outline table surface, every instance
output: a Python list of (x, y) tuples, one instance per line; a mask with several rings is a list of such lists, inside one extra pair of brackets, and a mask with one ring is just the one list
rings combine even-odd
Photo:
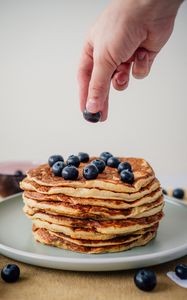
[(11, 284), (6, 283), (2, 280), (0, 280), (0, 299), (3, 300), (23, 300), (37, 299), (54, 300), (62, 299), (67, 300), (101, 300), (105, 299), (110, 300), (137, 300), (142, 299), (146, 300), (155, 299), (184, 300), (187, 294), (187, 289), (180, 287), (170, 280), (165, 274), (169, 271), (174, 270), (177, 263), (183, 263), (187, 264), (187, 256), (177, 260), (167, 263), (152, 267), (151, 269), (155, 271), (157, 275), (157, 285), (153, 292), (144, 292), (138, 289), (134, 284), (133, 278), (135, 270), (108, 272), (78, 272), (55, 270), (37, 267), (13, 261), (11, 259), (0, 256), (0, 269), (7, 263), (15, 263), (19, 265), (21, 272), (21, 276), (18, 282)]

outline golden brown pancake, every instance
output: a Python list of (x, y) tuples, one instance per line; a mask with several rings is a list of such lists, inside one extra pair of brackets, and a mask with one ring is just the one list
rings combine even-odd
[(117, 252), (127, 250), (133, 248), (133, 247), (142, 246), (146, 244), (155, 237), (156, 232), (149, 232), (144, 234), (141, 238), (132, 241), (121, 243), (123, 244), (112, 245), (99, 247), (95, 247), (81, 246), (66, 240), (62, 237), (61, 238), (56, 236), (50, 231), (42, 228), (38, 228), (33, 231), (34, 237), (35, 239), (41, 243), (56, 247), (66, 249), (64, 250), (69, 250), (83, 253), (92, 254), (111, 252)]
[[(46, 186), (57, 187), (85, 188), (90, 188), (88, 189), (96, 188), (108, 191), (126, 193), (130, 192), (130, 193), (138, 191), (143, 187), (150, 183), (154, 178), (154, 172), (150, 165), (144, 159), (140, 158), (119, 158), (122, 163), (126, 161), (130, 163), (132, 167), (134, 175), (134, 183), (132, 184), (123, 183), (121, 180), (116, 168), (113, 168), (106, 166), (105, 170), (100, 174), (99, 174), (97, 178), (93, 180), (86, 180), (83, 176), (83, 167), (89, 163), (81, 163), (78, 168), (79, 176), (78, 180), (64, 180), (62, 177), (54, 176), (48, 164), (41, 165), (27, 172), (28, 179), (35, 182), (40, 185)], [(97, 159), (94, 157), (90, 159), (90, 163), (93, 159)]]
[(142, 205), (142, 206), (119, 210), (106, 208), (97, 206), (87, 205), (72, 205), (68, 203), (63, 202), (51, 201), (39, 201), (27, 198), (23, 194), (24, 203), (35, 211), (40, 210), (45, 212), (78, 218), (82, 218), (107, 219), (116, 219), (137, 218), (144, 216), (149, 216), (147, 215), (155, 214), (155, 208), (162, 209), (163, 207), (163, 198), (162, 196), (153, 202)]
[(34, 181), (32, 181), (27, 178), (22, 181), (20, 185), (23, 190), (28, 191), (35, 191), (42, 194), (52, 195), (57, 194), (61, 194), (66, 195), (71, 197), (86, 198), (110, 199), (113, 200), (123, 200), (129, 202), (137, 200), (157, 189), (160, 187), (159, 180), (155, 179), (149, 184), (148, 185), (137, 192), (131, 193), (115, 192), (93, 188), (83, 188), (61, 187), (53, 187), (43, 186), (38, 184)]
[(23, 196), (29, 199), (37, 200), (42, 201), (60, 201), (63, 203), (69, 203), (72, 205), (89, 205), (98, 206), (116, 209), (125, 209), (140, 206), (144, 204), (153, 202), (162, 196), (162, 190), (163, 189), (159, 188), (155, 190), (146, 195), (139, 199), (129, 203), (129, 202), (118, 200), (105, 199), (89, 198), (84, 198), (67, 196), (62, 194), (54, 194), (52, 195), (42, 194), (38, 192), (32, 191), (24, 191)]

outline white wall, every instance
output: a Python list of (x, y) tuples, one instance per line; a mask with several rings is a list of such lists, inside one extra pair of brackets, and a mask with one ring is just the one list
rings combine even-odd
[(150, 76), (142, 81), (132, 79), (128, 90), (123, 92), (111, 91), (110, 100), (110, 114), (107, 123), (89, 124), (83, 119), (79, 109), (76, 73), (84, 37), (90, 25), (109, 1), (103, 0), (93, 1), (89, 0), (67, 1), (60, 0), (42, 1), (0, 0), (0, 160), (19, 159), (28, 159), (47, 160), (48, 156), (55, 153), (60, 153), (65, 156), (82, 151), (86, 151), (91, 154), (98, 154), (102, 151), (110, 151), (116, 155), (145, 157), (152, 164), (158, 175), (187, 174), (187, 74), (187, 2), (184, 3), (179, 12), (173, 34), (171, 38), (156, 60)]

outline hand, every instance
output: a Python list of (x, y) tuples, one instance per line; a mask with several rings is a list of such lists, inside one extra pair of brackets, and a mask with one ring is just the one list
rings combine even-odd
[(85, 108), (92, 113), (101, 112), (101, 121), (106, 121), (108, 113), (108, 104), (110, 85), (112, 80), (113, 87), (117, 90), (123, 90), (128, 87), (130, 72), (132, 66), (132, 75), (136, 78), (143, 78), (149, 74), (153, 62), (156, 56), (169, 38), (172, 32), (176, 15), (182, 0), (115, 0), (110, 4), (99, 18), (96, 23), (90, 31), (86, 39), (81, 59), (78, 73), (78, 77), (80, 92), (80, 107), (82, 112)]

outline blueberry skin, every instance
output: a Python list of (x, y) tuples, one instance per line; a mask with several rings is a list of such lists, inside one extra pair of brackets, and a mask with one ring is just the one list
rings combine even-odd
[(59, 161), (55, 163), (52, 167), (52, 171), (55, 176), (61, 176), (62, 175), (62, 171), (65, 166), (65, 163), (63, 161)]
[(18, 171), (15, 171), (14, 175), (20, 177), (24, 176), (23, 172), (20, 170), (16, 170)]
[(80, 165), (80, 161), (78, 156), (72, 155), (70, 155), (67, 160), (67, 162), (66, 160), (67, 165), (72, 165), (76, 167), (78, 167)]
[(114, 168), (118, 168), (118, 167), (120, 163), (119, 159), (116, 157), (112, 157), (114, 156), (110, 157), (107, 159), (107, 166)]
[(184, 197), (184, 190), (180, 188), (177, 188), (173, 190), (173, 195), (172, 193), (173, 197), (174, 197), (178, 199), (183, 199)]
[(55, 163), (58, 161), (63, 161), (64, 163), (64, 160), (62, 156), (60, 155), (53, 155), (49, 157), (48, 162), (48, 163), (51, 168), (54, 164)]
[(136, 286), (140, 289), (144, 291), (150, 291), (154, 289), (157, 283), (156, 275), (153, 271), (145, 269), (140, 269), (142, 270), (137, 271), (134, 276), (134, 281)]
[(105, 162), (106, 165), (108, 159), (111, 157), (113, 157), (113, 155), (109, 152), (103, 152), (100, 154), (100, 158)]
[(121, 180), (125, 183), (132, 184), (134, 181), (134, 175), (131, 171), (127, 170), (123, 170), (122, 172), (121, 170), (120, 176)]
[(99, 172), (97, 167), (93, 164), (88, 164), (90, 165), (85, 166), (83, 170), (83, 174), (84, 178), (89, 180), (94, 179), (96, 179), (98, 175)]
[(20, 276), (20, 270), (18, 266), (14, 264), (7, 264), (6, 267), (5, 265), (1, 271), (1, 277), (5, 282), (12, 283), (18, 281), (18, 280)]
[(167, 191), (164, 189), (162, 189), (162, 193), (165, 195), (168, 195)]
[(102, 160), (97, 159), (95, 160), (94, 160), (90, 163), (96, 166), (98, 170), (99, 173), (102, 173), (104, 171), (105, 167), (106, 166), (104, 161)]
[(177, 276), (181, 279), (187, 279), (187, 265), (183, 264), (178, 264), (175, 269), (175, 272)]
[(95, 113), (91, 113), (86, 110), (84, 110), (83, 115), (84, 119), (88, 121), (93, 123), (97, 123), (100, 119), (101, 117), (101, 113), (99, 112)]
[(88, 154), (83, 152), (79, 152), (78, 155), (79, 161), (82, 162), (88, 162), (89, 160), (89, 155)]
[(64, 167), (62, 171), (62, 177), (66, 180), (76, 180), (78, 177), (79, 173), (76, 167), (72, 165), (71, 165)]
[(121, 162), (118, 166), (118, 173), (119, 173), (123, 170), (128, 170), (132, 172), (132, 167), (130, 163), (126, 162)]

